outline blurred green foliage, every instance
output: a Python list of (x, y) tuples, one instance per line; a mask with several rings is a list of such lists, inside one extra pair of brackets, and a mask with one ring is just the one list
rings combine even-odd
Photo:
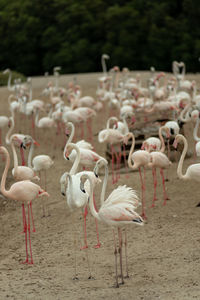
[(172, 60), (185, 61), (188, 71), (196, 72), (200, 69), (198, 58), (200, 54), (200, 29), (199, 25), (200, 13), (199, 1), (195, 0), (104, 0), (29, 0), (0, 0), (0, 32), (1, 48), (0, 63), (1, 69), (9, 68), (17, 70), (27, 75), (35, 75), (42, 74), (46, 71), (51, 72), (54, 66), (62, 65), (62, 73), (89, 72), (101, 70), (101, 54), (106, 53), (110, 55), (109, 67), (116, 65), (132, 69), (149, 69), (152, 64), (156, 69), (170, 71)]
[[(18, 72), (12, 71), (11, 84), (12, 85), (13, 85), (15, 80), (18, 79), (16, 80), (20, 80), (20, 82), (24, 82), (26, 81), (26, 77), (22, 74)], [(6, 86), (8, 82), (9, 73), (8, 75), (8, 73), (4, 74), (3, 72), (0, 72), (0, 86)]]

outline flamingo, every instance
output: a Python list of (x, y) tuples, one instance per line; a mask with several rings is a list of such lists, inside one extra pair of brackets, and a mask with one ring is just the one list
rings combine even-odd
[(110, 144), (112, 159), (112, 181), (113, 183), (117, 182), (118, 178), (119, 178), (119, 174), (118, 174), (115, 179), (114, 168), (114, 152), (118, 160), (117, 161), (118, 168), (119, 170), (120, 155), (118, 156), (115, 150), (113, 145), (119, 144), (122, 142), (126, 144), (127, 144), (128, 140), (127, 138), (128, 134), (128, 132), (126, 135), (122, 135), (118, 130), (108, 128), (108, 129), (101, 130), (98, 135), (98, 139), (99, 143), (108, 143)]
[[(67, 145), (76, 152), (76, 157), (72, 166), (69, 172), (70, 176), (80, 174), (80, 171), (78, 174), (77, 172), (79, 164), (81, 160), (81, 153), (80, 148), (75, 144), (71, 143)], [(87, 245), (86, 228), (86, 218), (88, 213), (87, 208), (86, 206), (85, 208), (84, 219), (84, 223), (85, 241), (85, 245)], [(94, 247), (98, 248), (98, 245), (100, 245), (99, 239), (98, 226), (97, 221), (96, 223), (97, 241), (97, 245)], [(99, 160), (102, 160), (106, 162), (108, 162), (103, 158)], [(66, 176), (65, 175), (63, 180), (66, 182), (65, 179)], [(89, 173), (87, 174), (90, 174), (90, 171), (88, 171)]]
[[(118, 230), (119, 244), (120, 263), (121, 277), (121, 283), (124, 284), (124, 280), (122, 266), (122, 235), (120, 227), (126, 224), (132, 224), (143, 225), (143, 220), (135, 210), (137, 208), (139, 201), (137, 194), (134, 190), (126, 186), (121, 186), (117, 187), (101, 205), (98, 213), (94, 207), (93, 200), (93, 184), (91, 178), (86, 173), (80, 177), (81, 184), (80, 182), (80, 188), (83, 193), (86, 193), (84, 186), (84, 182), (88, 179), (90, 186), (90, 191), (89, 202), (90, 210), (92, 214), (97, 220), (101, 221), (106, 224), (112, 226), (117, 226)], [(118, 288), (119, 286), (118, 280), (117, 263), (117, 247), (114, 233), (114, 240), (115, 248), (114, 252), (115, 256), (116, 283), (115, 287)]]
[[(66, 172), (61, 176), (60, 180), (61, 188), (61, 192), (63, 196), (66, 196), (68, 206), (71, 212), (72, 213), (76, 212), (79, 208), (85, 211), (84, 216), (84, 241), (85, 245), (80, 249), (87, 249), (88, 247), (87, 239), (86, 226), (86, 222), (87, 208), (89, 193), (89, 186), (88, 184), (86, 189), (87, 193), (85, 194), (82, 193), (79, 188), (80, 184), (80, 178), (83, 174), (87, 174), (91, 179), (95, 187), (101, 180), (95, 176), (94, 172), (90, 171), (83, 171), (76, 174), (72, 175), (68, 172)], [(76, 248), (75, 250), (75, 274), (74, 279), (78, 279), (76, 269)], [(99, 236), (97, 234), (97, 239), (98, 241), (94, 248), (100, 248), (101, 244), (99, 240)], [(73, 216), (73, 222), (75, 226), (76, 222), (74, 218), (74, 213)], [(74, 242), (76, 246), (76, 236)], [(67, 183), (67, 178), (68, 180), (68, 186)], [(76, 229), (75, 231), (75, 236), (76, 234)], [(67, 188), (65, 189), (66, 184)], [(91, 273), (90, 276), (91, 278)]]
[[(22, 147), (25, 147), (31, 143), (28, 158), (28, 166), (35, 172), (39, 172), (40, 179), (42, 170), (44, 173), (44, 182), (45, 190), (47, 190), (47, 186), (46, 173), (49, 168), (51, 168), (54, 163), (54, 161), (47, 155), (38, 155), (33, 158), (33, 161), (32, 158), (34, 150), (34, 145), (38, 145), (38, 143), (34, 141), (34, 140), (31, 136), (27, 135), (23, 137), (22, 143)], [(43, 202), (43, 218), (45, 215), (45, 207)], [(49, 216), (49, 211), (48, 214)], [(33, 167), (32, 165), (33, 163)]]
[[(183, 152), (182, 153), (178, 164), (177, 173), (178, 177), (183, 180), (194, 180), (198, 182), (200, 182), (200, 163), (193, 164), (188, 167), (186, 172), (184, 175), (182, 172), (183, 164), (186, 153), (187, 153), (188, 145), (187, 139), (183, 136), (183, 135), (180, 134), (176, 135), (173, 145), (176, 149), (179, 142), (180, 144), (181, 140), (184, 144)], [(200, 203), (196, 205), (200, 207)]]
[(27, 180), (39, 180), (41, 179), (37, 176), (36, 176), (34, 171), (31, 167), (23, 166), (18, 166), (18, 161), (17, 154), (15, 149), (14, 142), (15, 141), (20, 144), (21, 144), (22, 147), (22, 141), (18, 139), (18, 136), (14, 134), (13, 134), (10, 139), (11, 143), (11, 146), (13, 154), (14, 163), (14, 167), (12, 171), (12, 174), (14, 178), (16, 181)]
[[(141, 183), (142, 197), (142, 216), (145, 220), (147, 217), (145, 211), (145, 169), (148, 165), (149, 167), (150, 159), (150, 154), (148, 151), (144, 150), (138, 150), (134, 152), (133, 153), (135, 146), (135, 137), (131, 131), (128, 135), (128, 138), (132, 138), (132, 143), (128, 158), (128, 166), (133, 170), (139, 169), (140, 179)], [(144, 179), (142, 178), (141, 167), (143, 167), (144, 173)], [(131, 163), (133, 162), (134, 164)]]
[[(22, 208), (23, 222), (25, 237), (26, 255), (26, 259), (23, 263), (33, 264), (33, 261), (31, 245), (30, 224), (30, 210), (32, 216), (32, 201), (36, 199), (38, 197), (40, 197), (44, 195), (48, 197), (49, 197), (49, 194), (45, 191), (38, 185), (28, 180), (25, 180), (17, 182), (12, 185), (9, 190), (5, 190), (5, 185), (8, 171), (10, 164), (10, 157), (8, 152), (6, 148), (2, 146), (0, 148), (0, 153), (5, 155), (6, 156), (6, 160), (5, 167), (1, 180), (1, 193), (7, 198), (13, 200), (18, 201), (22, 203)], [(28, 206), (28, 225), (27, 222), (26, 213), (24, 204), (26, 203)], [(27, 230), (28, 232), (29, 238), (30, 260), (29, 262), (29, 258), (28, 251)], [(34, 228), (33, 217), (32, 219), (33, 226)], [(32, 230), (35, 231), (35, 228)]]

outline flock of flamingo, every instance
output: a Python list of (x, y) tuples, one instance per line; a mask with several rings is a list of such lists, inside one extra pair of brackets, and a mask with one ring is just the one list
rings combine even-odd
[[(154, 195), (152, 201), (153, 208), (157, 199), (157, 178), (156, 169), (160, 170), (163, 188), (163, 204), (165, 206), (168, 198), (166, 190), (164, 170), (168, 170), (171, 164), (170, 157), (170, 140), (175, 148), (182, 142), (184, 146), (178, 165), (177, 173), (179, 178), (183, 180), (200, 180), (200, 164), (196, 163), (189, 166), (185, 174), (182, 173), (183, 162), (188, 149), (187, 137), (179, 133), (184, 123), (191, 122), (194, 126), (194, 139), (196, 143), (196, 155), (200, 156), (200, 138), (197, 134), (200, 120), (200, 96), (197, 92), (196, 81), (185, 80), (185, 63), (173, 61), (173, 74), (167, 76), (164, 72), (156, 73), (152, 66), (147, 86), (143, 86), (141, 75), (133, 77), (126, 67), (122, 71), (116, 66), (107, 72), (106, 61), (110, 57), (104, 53), (102, 57), (103, 75), (99, 78), (96, 93), (96, 99), (91, 96), (82, 96), (82, 88), (75, 81), (68, 84), (67, 88), (59, 86), (59, 75), (60, 67), (54, 67), (55, 85), (51, 81), (44, 89), (41, 96), (42, 100), (32, 98), (32, 83), (30, 77), (24, 85), (18, 80), (11, 86), (11, 72), (8, 68), (4, 73), (9, 73), (8, 89), (11, 93), (8, 99), (10, 116), (0, 116), (0, 152), (2, 156), (2, 162), (5, 166), (1, 181), (1, 193), (5, 198), (21, 202), (22, 206), (23, 231), (25, 235), (26, 258), (24, 263), (33, 264), (33, 258), (31, 244), (31, 228), (35, 231), (34, 220), (32, 210), (32, 201), (42, 196), (43, 216), (49, 215), (48, 208), (44, 199), (49, 197), (46, 178), (48, 169), (52, 167), (56, 170), (56, 162), (48, 154), (41, 154), (33, 157), (34, 149), (42, 142), (48, 152), (48, 139), (44, 140), (48, 131), (55, 129), (56, 134), (52, 142), (54, 146), (63, 149), (63, 162), (72, 162), (71, 170), (59, 175), (62, 195), (66, 197), (67, 203), (73, 219), (74, 229), (74, 279), (78, 279), (76, 259), (76, 220), (74, 212), (79, 209), (84, 215), (84, 245), (81, 249), (88, 249), (86, 219), (88, 212), (88, 205), (95, 220), (97, 239), (96, 248), (101, 247), (98, 230), (98, 220), (112, 227), (114, 240), (115, 268), (116, 287), (124, 283), (124, 278), (129, 276), (128, 266), (126, 225), (136, 224), (143, 225), (147, 217), (145, 209), (146, 190), (145, 186), (146, 168), (152, 169)], [(109, 176), (109, 166), (106, 158), (98, 154), (93, 145), (94, 133), (92, 127), (92, 118), (96, 119), (101, 110), (108, 116), (107, 124), (101, 124), (106, 127), (98, 133), (98, 142), (110, 145), (111, 159), (112, 184), (116, 184), (120, 177), (120, 167), (123, 161), (126, 170), (138, 170), (141, 182), (141, 204), (137, 192), (131, 187), (124, 185), (115, 187), (105, 200), (106, 189)], [(136, 139), (134, 129), (138, 113), (143, 114), (145, 121), (150, 115), (158, 113), (164, 116), (170, 111), (173, 118), (161, 126), (155, 125), (158, 137), (152, 136), (143, 141), (141, 149), (135, 150)], [(15, 181), (8, 191), (5, 187), (10, 164), (10, 156), (6, 147), (11, 147), (14, 167), (11, 171)], [(95, 188), (102, 182), (102, 186), (100, 197), (100, 208), (97, 210)], [(122, 252), (123, 242), (125, 246), (126, 277), (123, 273)], [(27, 167), (24, 157), (24, 151), (27, 147), (29, 150)], [(126, 147), (132, 140), (127, 160)], [(141, 217), (136, 211), (140, 204), (142, 208)], [(119, 255), (120, 276), (118, 276), (118, 253)], [(118, 232), (118, 243), (115, 234), (115, 226)], [(125, 228), (125, 237), (122, 236), (122, 227)], [(18, 158), (18, 148), (20, 152), (21, 164)], [(102, 173), (101, 168), (104, 172), (103, 183), (101, 177)], [(168, 154), (165, 153), (166, 143), (168, 147)], [(87, 128), (87, 139), (85, 135), (84, 128)]]

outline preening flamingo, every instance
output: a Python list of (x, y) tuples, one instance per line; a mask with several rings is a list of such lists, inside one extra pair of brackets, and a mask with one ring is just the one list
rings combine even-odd
[[(22, 142), (22, 146), (27, 147), (25, 146), (30, 145), (30, 148), (28, 158), (28, 166), (35, 172), (39, 172), (40, 180), (42, 177), (41, 171), (42, 172), (44, 172), (44, 185), (46, 191), (47, 189), (47, 178), (46, 173), (49, 168), (51, 168), (54, 162), (48, 155), (38, 155), (33, 158), (33, 161), (32, 158), (33, 154), (35, 145), (39, 144), (31, 137), (32, 136), (27, 135), (23, 138)], [(45, 216), (45, 207), (43, 202), (43, 216)], [(48, 210), (48, 214), (49, 216), (49, 212)]]
[(22, 145), (23, 140), (19, 140), (18, 136), (14, 134), (10, 137), (11, 148), (13, 153), (14, 167), (12, 171), (12, 174), (14, 178), (16, 181), (27, 180), (39, 180), (41, 179), (37, 176), (36, 175), (34, 171), (31, 167), (23, 166), (18, 166), (18, 160), (17, 155), (14, 144), (14, 141)]
[[(30, 211), (32, 216), (32, 201), (36, 199), (38, 197), (40, 197), (44, 195), (48, 197), (49, 197), (49, 194), (43, 190), (40, 186), (28, 180), (20, 181), (15, 183), (11, 186), (9, 190), (5, 190), (5, 185), (8, 171), (10, 164), (10, 157), (8, 152), (6, 148), (2, 146), (0, 148), (0, 153), (5, 155), (6, 157), (6, 162), (4, 171), (1, 180), (1, 193), (7, 198), (13, 200), (18, 201), (22, 203), (22, 208), (23, 222), (25, 237), (26, 255), (26, 259), (24, 263), (26, 263), (33, 264), (32, 251), (31, 247), (30, 222)], [(28, 204), (28, 225), (27, 222), (25, 208), (24, 204)], [(28, 231), (29, 239), (30, 260), (29, 261), (28, 248), (27, 233)], [(34, 228), (34, 223), (33, 226), (33, 231), (35, 231)], [(32, 217), (32, 222), (33, 222), (33, 218)]]
[[(178, 177), (183, 180), (196, 180), (194, 181), (200, 182), (200, 163), (190, 165), (187, 169), (186, 173), (184, 174), (182, 173), (183, 163), (186, 153), (187, 153), (188, 145), (187, 139), (183, 136), (183, 135), (180, 134), (176, 135), (173, 146), (176, 148), (177, 148), (178, 143), (182, 141), (184, 144), (183, 152), (182, 153), (178, 164), (177, 173)], [(199, 204), (196, 206), (200, 206), (200, 202)]]
[[(145, 169), (148, 165), (149, 167), (150, 159), (150, 154), (148, 151), (144, 150), (138, 150), (134, 152), (133, 153), (135, 146), (135, 135), (134, 137), (133, 133), (129, 133), (128, 136), (128, 138), (132, 138), (132, 143), (128, 158), (128, 166), (133, 170), (139, 170), (141, 184), (142, 196), (142, 216), (145, 220), (147, 217), (146, 218), (145, 208)], [(144, 173), (144, 178), (142, 178), (141, 167), (143, 167)]]
[[(78, 169), (81, 159), (81, 153), (80, 148), (75, 144), (71, 143), (67, 145), (76, 152), (76, 157), (72, 166), (69, 173), (72, 177), (72, 175), (77, 175), (81, 173), (82, 172), (77, 173)], [(85, 245), (87, 245), (86, 228), (86, 218), (88, 213), (87, 208), (87, 206), (85, 206), (84, 219), (84, 223), (85, 241)], [(96, 247), (97, 249), (99, 244), (100, 245), (99, 239), (98, 226), (96, 221), (97, 240), (97, 244)], [(66, 184), (66, 180), (65, 177), (67, 176), (64, 176), (64, 181)], [(103, 160), (107, 163), (107, 162), (104, 158), (100, 159)], [(63, 192), (63, 188), (61, 184), (62, 190), (61, 188), (61, 192)], [(89, 173), (87, 174), (90, 174), (90, 170)]]
[[(109, 196), (100, 207), (99, 212), (97, 212), (94, 206), (93, 199), (93, 184), (91, 178), (85, 174), (80, 177), (81, 183), (80, 188), (83, 193), (86, 193), (84, 186), (84, 182), (88, 179), (90, 184), (90, 189), (89, 204), (92, 215), (98, 220), (103, 222), (108, 225), (113, 226), (117, 226), (118, 230), (119, 242), (119, 249), (118, 249), (120, 256), (121, 281), (121, 283), (124, 284), (124, 281), (122, 265), (122, 235), (120, 227), (126, 224), (132, 224), (143, 225), (143, 219), (135, 211), (136, 208), (139, 202), (138, 196), (134, 190), (126, 186), (120, 186), (114, 190), (112, 192)], [(119, 286), (118, 280), (117, 261), (117, 247), (114, 233), (114, 240), (115, 248), (114, 252), (115, 256), (116, 285), (117, 289)]]

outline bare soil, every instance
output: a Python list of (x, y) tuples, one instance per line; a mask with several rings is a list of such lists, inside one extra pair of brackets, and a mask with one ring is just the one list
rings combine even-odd
[[(158, 171), (158, 200), (155, 208), (150, 208), (153, 195), (153, 183), (151, 170), (147, 170), (146, 177), (146, 210), (148, 219), (143, 227), (134, 225), (128, 227), (128, 254), (130, 278), (126, 279), (124, 285), (117, 289), (112, 287), (115, 281), (113, 237), (111, 228), (99, 223), (99, 230), (102, 247), (98, 249), (92, 248), (96, 243), (95, 223), (93, 218), (89, 213), (87, 225), (89, 248), (85, 250), (79, 250), (83, 240), (83, 217), (80, 212), (76, 213), (75, 218), (80, 232), (77, 247), (77, 268), (79, 280), (72, 280), (74, 272), (73, 235), (74, 224), (66, 202), (66, 198), (61, 195), (59, 182), (60, 176), (71, 168), (71, 164), (63, 159), (61, 142), (55, 141), (55, 131), (42, 134), (37, 133), (40, 146), (36, 149), (35, 154), (48, 154), (54, 159), (54, 165), (47, 173), (47, 190), (50, 195), (48, 202), (50, 217), (42, 218), (42, 210), (41, 203), (45, 200), (38, 198), (33, 204), (33, 211), (35, 219), (36, 233), (32, 233), (33, 265), (25, 265), (21, 263), (25, 258), (25, 247), (20, 203), (0, 198), (0, 299), (70, 299), (77, 300), (88, 299), (153, 300), (157, 299), (168, 300), (180, 300), (200, 299), (200, 283), (199, 279), (200, 261), (200, 237), (199, 233), (200, 225), (200, 208), (195, 206), (200, 202), (199, 193), (199, 183), (190, 181), (182, 181), (177, 178), (177, 162), (174, 162), (169, 171), (169, 180), (166, 184), (169, 197), (167, 205), (163, 207), (162, 182)], [(95, 95), (99, 74), (80, 74), (76, 75), (61, 76), (59, 85), (64, 86), (76, 76), (78, 83), (83, 87), (83, 95)], [(105, 127), (106, 121), (108, 115), (107, 111), (101, 111), (97, 116), (92, 125), (95, 150), (101, 155), (105, 155), (106, 145), (100, 145), (97, 140), (97, 133)], [(137, 190), (141, 194), (139, 172), (129, 172), (129, 178), (122, 174), (118, 183), (113, 186), (110, 173), (107, 195), (117, 186), (125, 184)], [(34, 98), (41, 98), (41, 92), (47, 82), (45, 78), (33, 78), (33, 92)], [(0, 88), (1, 101), (0, 106), (1, 110), (0, 115), (9, 115), (8, 105), (7, 101), (9, 93), (6, 88)], [(192, 124), (184, 129), (190, 142), (190, 150), (193, 151), (194, 144), (192, 138)], [(21, 128), (25, 134), (29, 132), (28, 123), (22, 118)], [(94, 279), (88, 279), (87, 254), (89, 258), (91, 270)], [(12, 177), (10, 168), (7, 180), (7, 189), (14, 182)], [(195, 161), (192, 157), (184, 161), (184, 170)], [(0, 171), (2, 174), (4, 167), (4, 161), (0, 160)], [(191, 75), (187, 78), (199, 80), (199, 75)], [(100, 185), (96, 191), (96, 199), (99, 199)], [(150, 74), (141, 72), (143, 78), (147, 78)]]

